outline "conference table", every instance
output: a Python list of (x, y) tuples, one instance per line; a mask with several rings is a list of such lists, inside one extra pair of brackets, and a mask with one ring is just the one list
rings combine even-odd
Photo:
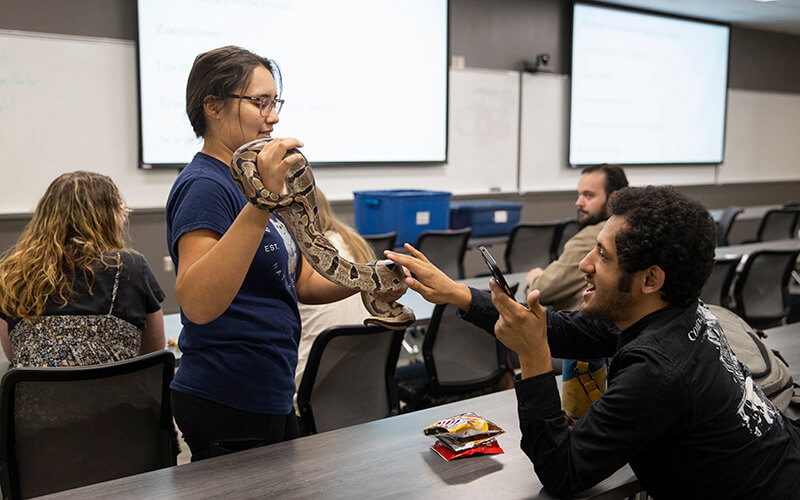
[(779, 351), (789, 365), (789, 370), (792, 377), (795, 382), (800, 382), (800, 321), (786, 325), (770, 328), (763, 331), (768, 336), (762, 341), (770, 348)]
[[(120, 499), (162, 498), (279, 498), (284, 499), (337, 498), (554, 498), (543, 490), (530, 462), (519, 446), (521, 435), (519, 428), (515, 392), (508, 390), (476, 398), (262, 447), (202, 461), (168, 468), (57, 493), (43, 498)], [(506, 430), (497, 440), (505, 454), (466, 457), (447, 462), (429, 448), (435, 440), (423, 435), (423, 428), (435, 422), (471, 410)], [(630, 496), (642, 490), (631, 469), (626, 465), (604, 481), (575, 498), (617, 499)]]

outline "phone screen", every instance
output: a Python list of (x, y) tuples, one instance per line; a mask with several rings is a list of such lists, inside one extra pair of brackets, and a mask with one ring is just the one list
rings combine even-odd
[(509, 286), (505, 278), (496, 262), (485, 246), (480, 245), (478, 249), (483, 257), (493, 276), (504, 291), (508, 296), (515, 300), (514, 295)]

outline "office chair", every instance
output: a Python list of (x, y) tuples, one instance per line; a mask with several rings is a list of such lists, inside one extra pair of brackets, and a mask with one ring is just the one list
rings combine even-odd
[(394, 376), (404, 332), (388, 330), (379, 326), (345, 325), (326, 329), (314, 341), (297, 394), (297, 402), (300, 413), (300, 423), (304, 434), (313, 434), (384, 418), (399, 413), (399, 405)]
[(510, 273), (527, 271), (535, 267), (545, 268), (553, 259), (553, 248), (556, 247), (562, 224), (557, 222), (549, 223), (519, 223), (511, 231), (505, 253), (506, 271)]
[(556, 260), (561, 254), (567, 241), (580, 231), (581, 227), (576, 219), (572, 219), (562, 222), (556, 239), (556, 245), (552, 250), (551, 260)]
[(401, 400), (406, 403), (405, 411), (412, 411), (494, 392), (498, 383), (507, 372), (507, 350), (496, 338), (478, 327), (466, 322), (457, 316), (455, 305), (441, 304), (435, 307), (423, 343), (422, 349), (424, 362), (406, 366), (398, 369), (398, 391)]
[(168, 350), (110, 364), (74, 367), (12, 369), (2, 377), (0, 392), (0, 481), (4, 495), (11, 498), (24, 498), (37, 496), (176, 465), (177, 441), (169, 400), (169, 386), (174, 373), (175, 358)]
[(744, 207), (733, 205), (725, 208), (722, 213), (719, 220), (716, 225), (717, 227), (717, 246), (729, 246), (729, 241), (728, 239), (730, 231), (737, 216), (744, 211)]
[(755, 328), (768, 328), (782, 324), (786, 319), (790, 311), (790, 300), (788, 290), (788, 282), (800, 251), (796, 250), (791, 251), (761, 250), (749, 255), (734, 286), (734, 295), (736, 302), (736, 313)]
[(460, 229), (444, 230), (431, 230), (423, 231), (419, 236), (415, 245), (432, 263), (450, 277), (454, 279), (464, 279), (465, 275), (463, 261), (471, 231), (470, 227)]
[(384, 250), (392, 250), (395, 245), (397, 234), (394, 230), (393, 232), (369, 235), (364, 235), (363, 237), (372, 247), (377, 259), (381, 260), (384, 259)]
[(741, 257), (737, 256), (732, 258), (715, 259), (711, 274), (704, 286), (701, 292), (700, 297), (704, 303), (716, 305), (731, 309), (732, 307), (730, 296), (731, 288)]
[(755, 241), (766, 241), (796, 238), (797, 234), (798, 216), (800, 216), (800, 210), (792, 208), (786, 208), (782, 209), (776, 209), (767, 211), (760, 222)]

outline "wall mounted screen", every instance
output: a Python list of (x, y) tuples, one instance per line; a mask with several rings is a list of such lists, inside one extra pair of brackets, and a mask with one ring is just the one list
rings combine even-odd
[(571, 165), (610, 163), (621, 164), (688, 164), (721, 163), (723, 159), (728, 61), (729, 30), (727, 26), (586, 4), (574, 4), (569, 159)]
[(192, 63), (197, 54), (224, 45), (237, 45), (278, 61), (283, 77), (285, 103), (273, 137), (297, 137), (306, 144), (303, 150), (311, 163), (446, 162), (447, 120), (448, 0), (204, 0), (138, 0), (141, 166), (185, 165), (202, 144), (194, 136), (185, 111), (185, 86)]

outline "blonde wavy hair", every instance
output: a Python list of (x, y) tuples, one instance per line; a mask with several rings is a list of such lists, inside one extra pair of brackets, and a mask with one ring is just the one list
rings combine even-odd
[(111, 178), (100, 174), (83, 171), (76, 171), (58, 176), (49, 186), (37, 205), (34, 215), (21, 234), (16, 244), (0, 257), (0, 309), (7, 317), (36, 320), (44, 313), (48, 299), (55, 296), (58, 303), (65, 305), (71, 295), (76, 275), (80, 272), (91, 286), (94, 280), (94, 272), (90, 266), (98, 261), (109, 267), (116, 267), (121, 264), (114, 258), (107, 260), (105, 253), (125, 250), (123, 231), (128, 210)]
[(339, 234), (353, 257), (354, 262), (368, 263), (375, 259), (374, 251), (368, 242), (352, 228), (341, 221), (335, 216), (327, 199), (320, 189), (316, 187), (316, 196), (318, 212), (317, 217), (318, 229), (323, 233), (335, 232)]

